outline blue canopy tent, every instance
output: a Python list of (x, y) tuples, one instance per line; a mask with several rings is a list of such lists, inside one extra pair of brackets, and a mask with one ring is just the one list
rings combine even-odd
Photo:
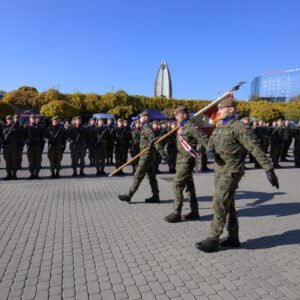
[[(161, 112), (159, 110), (151, 109), (146, 109), (145, 112), (146, 110), (149, 114), (151, 122), (153, 120), (168, 120), (169, 118)], [(137, 116), (135, 116), (131, 118), (133, 121), (138, 120), (139, 116), (138, 114)]]

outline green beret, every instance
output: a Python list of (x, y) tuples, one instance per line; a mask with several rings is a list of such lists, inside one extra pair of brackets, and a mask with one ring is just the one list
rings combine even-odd
[(179, 106), (175, 109), (174, 114), (177, 115), (179, 113), (188, 113), (188, 111), (186, 107), (184, 106)]
[(227, 97), (221, 101), (218, 105), (218, 107), (234, 107), (236, 106), (236, 102), (235, 102), (233, 97), (232, 96), (228, 96), (230, 97)]

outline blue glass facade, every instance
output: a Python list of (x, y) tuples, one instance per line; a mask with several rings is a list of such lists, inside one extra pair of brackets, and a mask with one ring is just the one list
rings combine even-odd
[(274, 74), (266, 75), (255, 77), (251, 84), (251, 98), (256, 97), (266, 100), (274, 102), (287, 102), (291, 101), (295, 97), (300, 95), (300, 69), (296, 69)]

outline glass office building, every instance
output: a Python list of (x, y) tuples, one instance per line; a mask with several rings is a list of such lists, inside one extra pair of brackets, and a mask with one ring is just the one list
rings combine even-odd
[(296, 69), (294, 70), (284, 71), (278, 72), (271, 74), (255, 77), (251, 84), (251, 98), (258, 98), (269, 101), (274, 102), (287, 102), (291, 101), (295, 97), (300, 95), (300, 69)]

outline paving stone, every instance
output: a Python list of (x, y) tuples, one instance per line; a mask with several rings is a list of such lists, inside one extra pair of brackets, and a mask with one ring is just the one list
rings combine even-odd
[[(144, 205), (143, 198), (151, 192), (147, 181), (143, 181), (130, 205), (117, 201), (117, 195), (126, 191), (132, 182), (132, 176), (94, 178), (94, 168), (86, 167), (87, 178), (70, 179), (72, 169), (68, 167), (62, 169), (62, 180), (23, 180), (28, 176), (27, 159), (24, 153), (24, 169), (18, 172), (20, 179), (16, 182), (0, 181), (0, 208), (0, 298), (9, 299), (100, 299), (222, 299), (298, 299), (300, 294), (299, 247), (299, 227), (300, 201), (297, 189), (298, 169), (286, 168), (276, 171), (281, 180), (281, 191), (275, 191), (265, 180), (261, 180), (261, 170), (247, 170), (236, 195), (236, 206), (239, 218), (242, 247), (238, 249), (229, 249), (210, 254), (202, 253), (193, 247), (194, 243), (207, 235), (212, 214), (211, 199), (213, 192), (213, 173), (194, 175), (195, 184), (205, 188), (196, 189), (202, 218), (200, 227), (198, 222), (184, 222), (176, 224), (166, 224), (162, 218), (172, 210), (172, 203), (165, 200), (172, 198), (172, 175), (164, 174), (157, 175), (162, 203), (158, 205)], [(63, 165), (70, 166), (70, 152), (64, 155)], [(3, 161), (0, 161), (0, 179), (5, 172)], [(49, 176), (49, 169), (41, 169), (41, 177)], [(48, 159), (44, 153), (43, 165), (49, 166)], [(130, 168), (125, 168), (125, 172), (131, 172)], [(166, 170), (167, 166), (161, 166), (162, 170)]]

